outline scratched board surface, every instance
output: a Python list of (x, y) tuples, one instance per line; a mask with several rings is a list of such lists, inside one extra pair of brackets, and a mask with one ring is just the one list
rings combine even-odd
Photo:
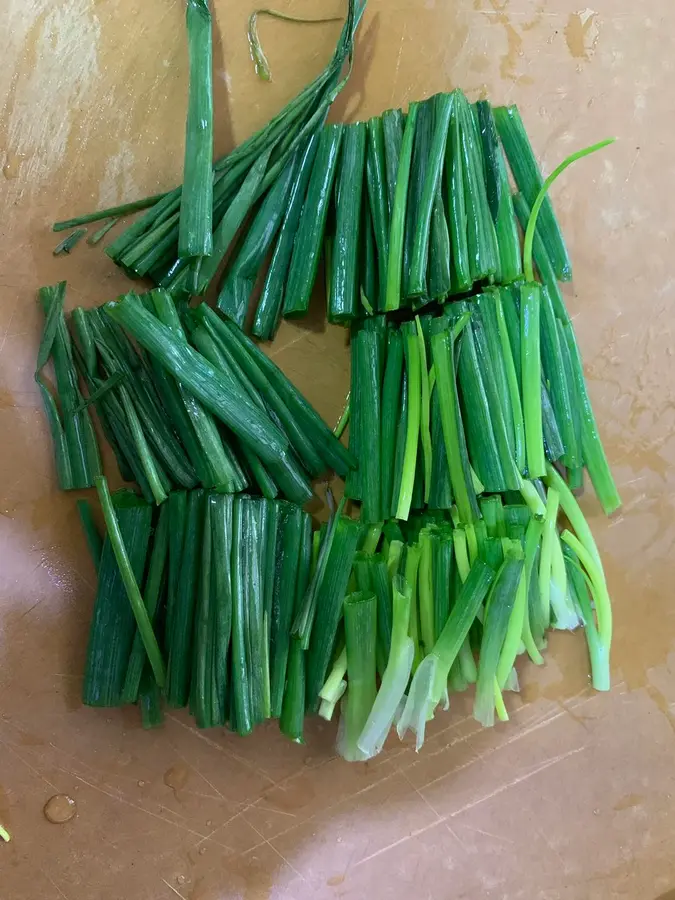
[[(578, 900), (666, 896), (675, 886), (675, 719), (675, 616), (672, 603), (675, 459), (672, 327), (675, 287), (671, 261), (675, 210), (672, 144), (675, 7), (667, 1), (593, 0), (593, 9), (562, 0), (370, 0), (358, 39), (355, 70), (332, 115), (361, 118), (456, 85), (499, 102), (518, 102), (547, 171), (572, 150), (613, 134), (619, 143), (568, 173), (553, 191), (574, 260), (575, 282), (565, 290), (585, 354), (590, 390), (625, 504), (613, 521), (604, 521), (591, 494), (583, 500), (605, 561), (617, 616), (612, 691), (599, 697), (588, 688), (583, 638), (554, 634), (544, 669), (524, 665), (509, 724), (482, 732), (462, 698), (433, 722), (422, 754), (395, 742), (371, 765), (347, 765), (333, 757), (333, 727), (309, 726), (306, 746), (288, 745), (270, 723), (246, 741), (223, 732), (199, 733), (178, 713), (158, 732), (142, 733), (135, 711), (83, 710), (78, 693), (95, 578), (76, 519), (74, 498), (56, 491), (46, 428), (32, 376), (40, 325), (35, 288), (67, 277), (70, 305), (103, 302), (127, 284), (100, 250), (81, 245), (70, 258), (54, 260), (50, 220), (167, 188), (181, 179), (186, 88), (183, 3), (158, 0), (4, 0), (0, 5), (0, 765), (0, 819), (14, 839), (0, 848), (0, 897), (15, 900), (187, 900), (345, 898), (536, 898)], [(218, 150), (246, 137), (324, 66), (340, 25), (297, 27), (266, 20), (259, 25), (274, 74), (271, 85), (256, 81), (248, 54), (245, 23), (252, 6), (240, 0), (216, 0), (215, 87)], [(344, 333), (315, 316), (309, 322), (283, 326), (270, 352), (331, 422), (339, 414), (349, 375)], [(78, 814), (64, 825), (49, 824), (42, 813), (46, 800), (60, 792), (74, 798)], [(279, 2), (280, 9), (318, 14), (316, 4)], [(326, 0), (319, 13), (338, 14), (344, 3)]]

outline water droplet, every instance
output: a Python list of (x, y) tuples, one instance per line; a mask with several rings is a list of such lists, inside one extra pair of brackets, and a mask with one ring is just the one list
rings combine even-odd
[(601, 809), (597, 808), (593, 810), (593, 815), (598, 816), (600, 815), (600, 810)]
[(139, 780), (137, 784), (138, 784), (139, 787), (144, 787), (146, 784), (146, 782), (142, 780)]
[(5, 161), (2, 167), (2, 172), (5, 178), (9, 180), (17, 178), (19, 173), (19, 168), (23, 157), (20, 155), (7, 152)]
[(212, 825), (212, 820), (207, 820), (206, 822), (206, 826), (209, 827), (213, 826)]
[(189, 767), (183, 763), (177, 763), (165, 772), (163, 778), (164, 784), (176, 791), (180, 790), (185, 787), (189, 777)]
[(43, 810), (45, 817), (50, 823), (57, 824), (63, 824), (71, 820), (75, 815), (77, 810), (75, 801), (67, 795), (63, 794), (58, 794), (51, 797), (45, 805)]

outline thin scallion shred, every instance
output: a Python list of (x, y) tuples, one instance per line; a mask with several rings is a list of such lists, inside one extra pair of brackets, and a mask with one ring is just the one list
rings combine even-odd
[(112, 217), (118, 218), (131, 213), (154, 206), (166, 196), (166, 194), (156, 194), (145, 198), (94, 212), (66, 220), (59, 221), (53, 224), (52, 231), (58, 232), (79, 226), (84, 225)]
[(101, 556), (103, 545), (103, 539), (94, 520), (91, 504), (86, 499), (77, 499), (77, 505), (78, 513), (89, 551), (91, 557), (97, 572), (99, 571)]
[(119, 216), (113, 216), (99, 229), (87, 239), (87, 244), (93, 246), (99, 243), (102, 239), (116, 224), (119, 220)]

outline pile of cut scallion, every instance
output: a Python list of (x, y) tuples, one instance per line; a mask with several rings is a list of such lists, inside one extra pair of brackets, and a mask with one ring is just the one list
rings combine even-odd
[[(586, 389), (581, 358), (559, 283), (571, 279), (571, 264), (547, 188), (570, 163), (611, 143), (606, 141), (572, 155), (544, 182), (518, 110), (469, 102), (458, 89), (355, 124), (325, 124), (326, 113), (345, 81), (364, 4), (351, 0), (333, 59), (322, 73), (261, 130), (220, 160), (213, 161), (212, 26), (208, 0), (186, 0), (190, 79), (183, 186), (166, 194), (56, 224), (55, 230), (76, 229), (56, 250), (69, 253), (90, 221), (107, 220), (88, 242), (97, 244), (123, 215), (147, 210), (106, 248), (107, 254), (133, 277), (149, 278), (155, 287), (64, 316), (65, 282), (39, 290), (45, 322), (36, 371), (54, 444), (57, 478), (62, 489), (96, 487), (107, 532), (102, 539), (88, 501), (77, 502), (98, 578), (83, 685), (84, 703), (105, 708), (138, 703), (145, 727), (161, 724), (164, 708), (189, 708), (199, 727), (225, 726), (243, 735), (270, 717), (291, 740), (302, 741), (305, 715), (340, 716), (337, 750), (348, 761), (366, 760), (380, 752), (391, 730), (415, 732), (418, 750), (437, 707), (475, 684), (474, 715), (485, 726), (508, 719), (507, 691), (518, 691), (518, 657), (541, 666), (549, 629), (585, 630), (592, 683), (597, 690), (610, 689), (611, 607), (599, 552), (575, 495), (583, 486), (585, 469), (607, 515), (621, 506)], [(272, 339), (281, 318), (306, 315), (323, 259), (328, 322), (350, 326), (351, 388), (344, 414), (334, 432), (244, 329), (250, 317), (253, 337)], [(320, 527), (303, 508), (313, 496), (313, 481), (331, 472), (344, 479), (344, 496)], [(124, 480), (139, 487), (109, 493), (91, 416), (93, 408)], [(201, 298), (215, 278), (219, 283), (215, 310)], [(349, 422), (348, 449), (338, 440)], [(55, 388), (44, 374), (51, 359)]]

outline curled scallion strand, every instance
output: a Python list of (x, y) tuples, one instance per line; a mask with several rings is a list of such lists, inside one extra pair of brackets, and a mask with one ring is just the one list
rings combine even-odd
[(533, 255), (533, 243), (538, 214), (550, 187), (559, 176), (571, 165), (578, 160), (594, 153), (613, 143), (616, 139), (611, 137), (576, 152), (566, 158), (547, 178), (542, 186), (532, 207), (525, 235), (523, 253), (523, 260), (525, 277), (528, 282), (534, 282)]
[(256, 74), (264, 81), (271, 81), (271, 72), (258, 35), (257, 22), (259, 16), (264, 15), (283, 21), (306, 24), (318, 24), (342, 21), (342, 17), (309, 18), (293, 16), (268, 8), (260, 8), (252, 12), (249, 18), (247, 32), (251, 58), (254, 64)]

